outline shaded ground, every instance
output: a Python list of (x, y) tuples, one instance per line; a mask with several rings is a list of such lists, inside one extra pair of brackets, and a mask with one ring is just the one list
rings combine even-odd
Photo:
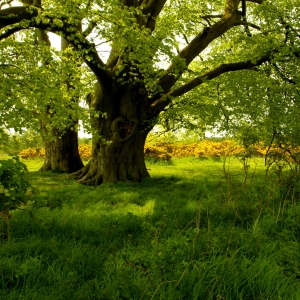
[[(149, 165), (152, 178), (139, 184), (122, 183), (97, 187), (81, 186), (63, 174), (30, 172), (29, 176), (33, 184), (41, 190), (39, 196), (63, 201), (63, 208), (52, 210), (42, 208), (34, 212), (35, 221), (24, 211), (15, 212), (11, 224), (12, 240), (0, 245), (0, 298), (7, 299), (294, 299), (300, 299), (300, 205), (282, 197), (281, 187), (272, 180), (264, 183), (264, 167), (261, 159), (254, 173), (255, 162), (250, 168), (247, 184), (243, 188), (245, 175), (241, 170), (243, 166), (236, 160), (230, 160), (224, 167), (222, 161), (183, 158), (174, 160), (172, 165)], [(30, 161), (29, 170), (37, 170), (40, 162)]]

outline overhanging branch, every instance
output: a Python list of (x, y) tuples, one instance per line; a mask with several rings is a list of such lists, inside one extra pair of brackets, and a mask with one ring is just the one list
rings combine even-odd
[(223, 64), (216, 68), (202, 75), (197, 77), (183, 85), (168, 93), (157, 100), (151, 105), (153, 109), (157, 112), (161, 111), (164, 107), (170, 103), (172, 97), (176, 97), (181, 96), (195, 88), (200, 85), (207, 80), (211, 80), (225, 73), (247, 69), (251, 69), (257, 66), (261, 65), (266, 62), (269, 61), (272, 55), (275, 51), (269, 52), (260, 58), (255, 61), (251, 60), (244, 61), (235, 63)]
[(14, 6), (16, 7), (11, 7), (1, 10), (0, 11), (0, 29), (4, 28), (4, 27), (18, 23), (24, 20), (30, 20), (38, 15), (38, 9), (34, 7), (22, 6)]
[[(0, 30), (11, 25), (16, 25), (8, 29), (0, 34), (0, 41), (21, 30), (29, 28), (37, 28), (55, 33), (63, 37), (78, 50), (84, 50), (82, 56), (86, 63), (98, 78), (107, 83), (110, 82), (111, 78), (110, 74), (105, 69), (105, 65), (97, 53), (95, 45), (91, 43), (86, 39), (80, 30), (78, 30), (74, 24), (68, 22), (66, 18), (47, 16), (44, 11), (42, 19), (37, 21), (36, 18), (40, 11), (35, 7), (31, 6), (26, 6), (22, 7), (11, 7), (0, 11)], [(28, 21), (28, 24), (22, 24), (21, 21)], [(42, 22), (44, 18), (47, 22)], [(60, 24), (56, 21), (60, 19)]]
[[(241, 13), (238, 9), (241, 0), (226, 0), (224, 11), (220, 20), (213, 25), (209, 27), (204, 28), (202, 32), (197, 35), (185, 48), (180, 51), (177, 57), (175, 57), (174, 61), (169, 67), (160, 79), (158, 80), (157, 85), (162, 88), (162, 94), (168, 93), (182, 74), (193, 60), (208, 47), (210, 43), (221, 36), (235, 26), (244, 25), (246, 24), (241, 23)], [(178, 71), (178, 64), (175, 63), (182, 60), (184, 66)], [(152, 102), (154, 102), (161, 97), (161, 94), (153, 96)], [(258, 0), (256, 1), (250, 1), (260, 4), (263, 2)], [(258, 29), (258, 26), (252, 24), (248, 24), (255, 28)]]
[[(204, 28), (202, 32), (197, 35), (186, 47), (181, 50), (179, 54), (175, 59), (175, 63), (173, 62), (166, 71), (164, 75), (159, 79), (157, 84), (162, 87), (163, 93), (169, 92), (172, 87), (185, 70), (184, 66), (178, 72), (178, 66), (176, 66), (176, 61), (181, 60), (183, 61), (186, 68), (194, 59), (197, 56), (204, 50), (207, 48), (210, 43), (225, 33), (234, 26), (238, 25), (237, 23), (241, 18), (241, 14), (238, 10), (239, 1), (233, 0), (227, 0), (222, 17), (220, 20), (210, 27)], [(161, 96), (159, 94), (154, 101)]]

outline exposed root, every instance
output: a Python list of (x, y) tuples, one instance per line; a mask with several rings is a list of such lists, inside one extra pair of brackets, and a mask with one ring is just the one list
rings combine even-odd
[(70, 178), (78, 180), (82, 178), (89, 172), (91, 164), (91, 161), (89, 161), (88, 164), (79, 170), (75, 172), (70, 174), (69, 177)]
[(49, 162), (44, 162), (42, 166), (38, 171), (40, 172), (44, 172), (51, 171), (51, 164), (47, 163)]

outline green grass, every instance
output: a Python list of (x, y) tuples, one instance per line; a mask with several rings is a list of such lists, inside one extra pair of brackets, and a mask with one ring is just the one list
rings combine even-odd
[(40, 191), (39, 197), (63, 201), (63, 208), (51, 210), (47, 208), (36, 209), (33, 220), (26, 211), (15, 211), (11, 220), (11, 240), (0, 244), (0, 299), (173, 299), (214, 299), (218, 300), (253, 299), (300, 299), (300, 206), (294, 197), (291, 201), (284, 192), (284, 186), (272, 178), (264, 182), (265, 170), (262, 159), (252, 160), (246, 184), (241, 162), (232, 158), (224, 165), (222, 160), (201, 160), (194, 158), (173, 159), (172, 165), (148, 164), (152, 178), (138, 184), (122, 183), (97, 187), (82, 186), (62, 174), (34, 172), (39, 169), (41, 161), (27, 161), (30, 180)]

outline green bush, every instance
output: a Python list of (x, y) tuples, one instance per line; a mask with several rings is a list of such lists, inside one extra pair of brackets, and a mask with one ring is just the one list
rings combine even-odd
[(31, 185), (26, 177), (26, 173), (28, 172), (26, 165), (24, 163), (20, 162), (18, 157), (12, 157), (12, 159), (4, 160), (0, 160), (0, 238), (5, 239), (9, 237), (9, 226), (8, 221), (11, 217), (10, 212), (15, 209), (27, 203), (27, 192), (31, 189)]

